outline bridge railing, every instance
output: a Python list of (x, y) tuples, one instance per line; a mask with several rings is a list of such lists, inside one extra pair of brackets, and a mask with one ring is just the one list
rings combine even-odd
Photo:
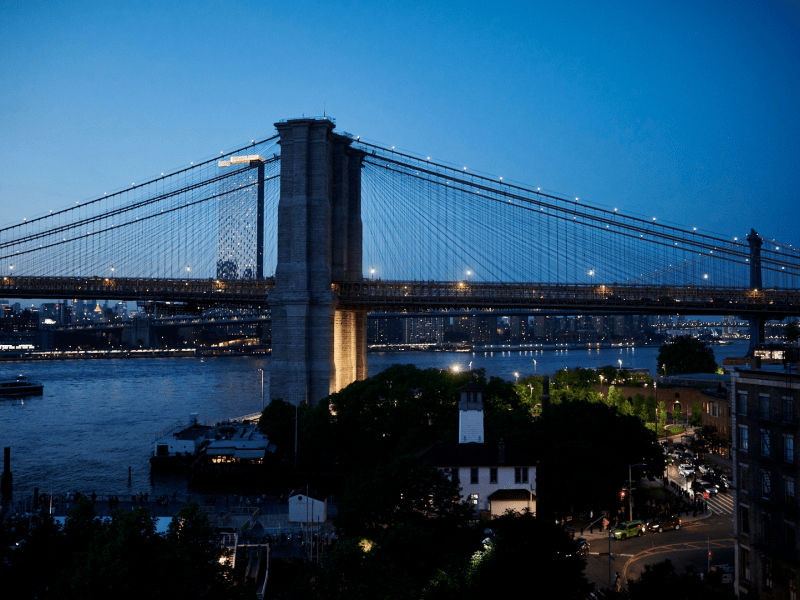
[(393, 306), (466, 307), (574, 308), (624, 310), (636, 307), (648, 312), (674, 313), (695, 310), (702, 313), (726, 314), (774, 313), (781, 314), (800, 314), (800, 291), (781, 289), (755, 289), (727, 287), (679, 287), (620, 284), (584, 284), (494, 283), (463, 281), (449, 282), (381, 281), (339, 283), (335, 288), (341, 305)]
[(265, 302), (270, 291), (274, 289), (274, 279), (270, 278), (259, 280), (175, 279), (121, 278), (81, 277), (43, 277), (5, 276), (0, 281), (0, 295), (8, 297), (91, 298), (103, 298), (127, 300), (146, 299), (165, 299), (193, 301), (236, 302), (251, 303), (255, 301)]

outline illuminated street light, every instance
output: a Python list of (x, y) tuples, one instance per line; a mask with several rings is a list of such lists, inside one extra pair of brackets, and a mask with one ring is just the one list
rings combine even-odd
[(515, 377), (515, 383), (518, 382), (519, 374), (520, 373), (516, 372), (514, 373)]
[(258, 371), (261, 372), (261, 391), (262, 409), (262, 413), (264, 410), (264, 369), (262, 368), (258, 368)]

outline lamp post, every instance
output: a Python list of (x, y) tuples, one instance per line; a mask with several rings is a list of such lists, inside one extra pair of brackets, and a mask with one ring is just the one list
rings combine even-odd
[(632, 466), (646, 466), (648, 463), (636, 463), (638, 464), (629, 465), (629, 520), (631, 521), (633, 520), (632, 513)]
[(518, 382), (519, 374), (520, 373), (516, 372), (514, 373), (515, 377), (515, 383)]
[(262, 413), (264, 410), (264, 369), (262, 368), (258, 368), (258, 371), (261, 372), (261, 393), (262, 409)]
[(534, 374), (536, 377), (537, 371), (537, 363), (536, 359), (533, 359), (534, 367)]

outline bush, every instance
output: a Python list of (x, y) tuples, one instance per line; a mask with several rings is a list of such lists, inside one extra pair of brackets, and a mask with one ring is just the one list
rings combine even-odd
[(682, 433), (685, 431), (685, 428), (681, 426), (673, 425), (668, 427), (666, 430), (667, 431), (669, 435), (674, 435)]

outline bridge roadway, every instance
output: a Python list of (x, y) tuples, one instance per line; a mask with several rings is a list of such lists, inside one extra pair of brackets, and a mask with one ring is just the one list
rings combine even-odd
[[(556, 310), (580, 313), (588, 312), (607, 313), (717, 315), (757, 316), (764, 318), (780, 318), (800, 315), (800, 291), (787, 289), (760, 289), (702, 286), (662, 286), (627, 284), (576, 284), (403, 281), (366, 280), (361, 282), (333, 283), (332, 287), (338, 298), (338, 307), (347, 310), (367, 310), (371, 312), (397, 312), (451, 309), (477, 309)], [(17, 298), (151, 300), (195, 303), (202, 306), (231, 306), (268, 307), (270, 294), (275, 288), (275, 279), (249, 280), (48, 277), (5, 276), (0, 281), (0, 297)]]

